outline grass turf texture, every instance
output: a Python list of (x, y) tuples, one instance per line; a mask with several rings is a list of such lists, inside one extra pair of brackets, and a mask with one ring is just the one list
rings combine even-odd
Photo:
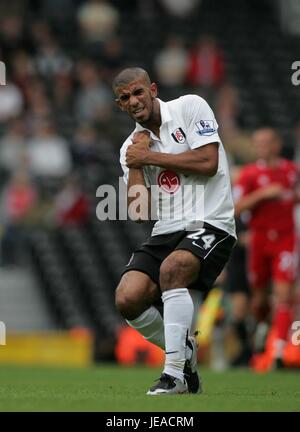
[(0, 366), (0, 411), (80, 411), (121, 412), (140, 411), (163, 412), (236, 411), (300, 411), (300, 371), (280, 371), (267, 374), (256, 374), (247, 370), (237, 370), (221, 372), (214, 372), (206, 369), (202, 371), (202, 375), (204, 383), (204, 395), (146, 396), (145, 393), (149, 387), (160, 374), (160, 370), (142, 367), (124, 368), (117, 366), (101, 365), (85, 369), (34, 367)]

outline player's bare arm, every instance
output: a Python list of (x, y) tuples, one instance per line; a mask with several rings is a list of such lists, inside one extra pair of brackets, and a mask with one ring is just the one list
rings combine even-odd
[[(150, 135), (148, 131), (142, 131), (144, 132), (135, 133), (132, 139), (132, 143), (129, 147), (134, 148), (137, 153), (142, 152), (148, 152), (151, 144)], [(131, 166), (127, 165), (129, 168), (129, 177), (127, 190), (129, 191), (132, 186), (139, 185), (146, 187), (142, 166)], [(128, 201), (128, 206), (135, 199), (129, 196)]]
[(180, 172), (184, 174), (194, 174), (211, 177), (217, 173), (218, 167), (218, 143), (211, 143), (190, 151), (177, 154), (171, 154), (154, 152), (149, 149), (132, 146), (128, 147), (126, 155), (126, 163), (129, 168), (133, 167), (137, 168), (148, 165), (158, 166), (162, 168), (169, 169)]
[(146, 194), (144, 206), (142, 204), (142, 208), (147, 210), (147, 212), (142, 213), (138, 219), (134, 219), (134, 222), (141, 223), (145, 222), (150, 220), (151, 216), (151, 195), (150, 190), (146, 186), (144, 176), (142, 169), (138, 168), (129, 168), (129, 174), (127, 188), (127, 207), (129, 208), (131, 203), (136, 199), (139, 192), (136, 192), (134, 186), (141, 186), (142, 190), (143, 190), (143, 194)]
[(256, 207), (260, 202), (271, 199), (279, 199), (282, 195), (284, 190), (282, 185), (275, 183), (256, 190), (252, 192), (238, 200), (235, 204), (235, 215), (238, 216), (245, 210), (250, 210)]
[[(147, 191), (147, 203), (142, 207), (148, 210), (147, 214), (141, 215), (141, 217), (134, 222), (141, 223), (150, 220), (151, 210), (151, 196), (150, 189), (147, 189), (145, 183), (144, 174), (142, 168), (129, 168), (129, 175), (127, 187), (127, 203), (128, 207), (136, 199), (136, 195), (129, 191), (133, 191), (132, 187), (138, 185), (139, 185), (145, 189), (142, 190)], [(150, 134), (146, 131), (134, 133), (131, 146), (133, 146), (137, 149), (143, 150), (147, 150), (151, 145)]]

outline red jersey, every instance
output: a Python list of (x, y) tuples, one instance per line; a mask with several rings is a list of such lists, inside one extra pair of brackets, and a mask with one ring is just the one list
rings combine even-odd
[(279, 198), (264, 200), (259, 203), (250, 211), (251, 217), (249, 223), (250, 228), (254, 229), (283, 231), (284, 230), (295, 230), (295, 221), (294, 217), (295, 203), (293, 193), (300, 178), (300, 168), (297, 164), (285, 159), (280, 159), (279, 164), (275, 167), (268, 167), (263, 160), (259, 160), (254, 164), (246, 165), (242, 170), (238, 181), (234, 189), (234, 194), (237, 199), (241, 198), (263, 187), (276, 183), (282, 185), (284, 189), (283, 195)]

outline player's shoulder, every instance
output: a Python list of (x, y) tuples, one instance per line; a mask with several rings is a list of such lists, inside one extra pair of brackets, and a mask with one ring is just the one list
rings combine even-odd
[(192, 107), (190, 106), (201, 105), (207, 105), (207, 101), (205, 99), (198, 95), (194, 94), (187, 94), (181, 96), (177, 99), (178, 103), (179, 103), (183, 106)]
[(197, 103), (207, 103), (205, 99), (198, 95), (194, 94), (185, 94), (187, 95), (182, 95), (180, 98), (183, 102), (188, 103), (194, 102)]
[(178, 107), (186, 107), (190, 108), (193, 106), (201, 104), (205, 105), (208, 103), (203, 98), (195, 94), (186, 94), (174, 99), (167, 102), (168, 106), (171, 107), (177, 108)]
[(202, 112), (206, 112), (209, 107), (208, 103), (201, 97), (195, 94), (188, 94), (180, 96), (176, 99), (167, 102), (168, 107), (172, 115), (179, 115), (188, 121), (192, 117), (194, 117), (197, 113)]

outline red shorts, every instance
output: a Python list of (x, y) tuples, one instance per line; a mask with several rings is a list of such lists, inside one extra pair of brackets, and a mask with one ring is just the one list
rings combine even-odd
[(297, 277), (298, 261), (298, 253), (296, 233), (288, 231), (280, 232), (270, 230), (265, 232), (259, 231), (252, 231), (250, 238), (249, 259), (249, 278), (252, 288), (264, 288), (271, 282), (279, 282), (294, 283)]

